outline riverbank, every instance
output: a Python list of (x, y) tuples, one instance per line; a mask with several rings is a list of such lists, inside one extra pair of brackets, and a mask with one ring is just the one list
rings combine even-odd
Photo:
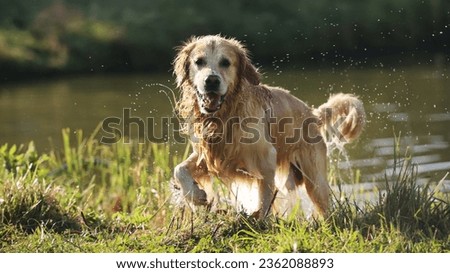
[[(84, 137), (81, 131), (77, 132), (75, 139), (70, 139), (71, 134), (66, 129), (63, 133), (64, 148), (62, 152), (38, 153), (32, 144), (20, 148), (3, 145), (0, 149), (0, 229), (1, 239), (0, 252), (336, 252), (450, 252), (450, 213), (449, 196), (435, 188), (419, 187), (416, 183), (415, 167), (408, 158), (398, 158), (398, 167), (394, 173), (386, 176), (387, 190), (374, 202), (358, 205), (348, 196), (341, 195), (340, 190), (334, 191), (332, 211), (326, 221), (308, 221), (294, 217), (283, 219), (271, 217), (262, 222), (235, 212), (229, 208), (220, 213), (201, 211), (196, 214), (172, 205), (169, 183), (173, 168), (185, 155), (171, 154), (167, 145), (127, 145), (119, 143), (108, 146), (100, 144), (92, 137)], [(334, 180), (339, 189), (339, 177), (334, 174)]]

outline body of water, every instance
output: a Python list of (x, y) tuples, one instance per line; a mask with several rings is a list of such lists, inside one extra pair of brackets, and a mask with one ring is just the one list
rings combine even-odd
[[(450, 170), (450, 85), (449, 72), (446, 67), (423, 66), (411, 67), (388, 68), (380, 66), (379, 68), (342, 70), (330, 69), (318, 69), (264, 73), (263, 82), (270, 85), (277, 85), (289, 89), (293, 94), (311, 105), (318, 106), (326, 101), (330, 93), (347, 92), (359, 95), (365, 106), (368, 120), (367, 127), (358, 143), (346, 145), (350, 161), (342, 161), (337, 164), (340, 169), (361, 169), (361, 182), (371, 182), (383, 177), (386, 169), (391, 168), (393, 163), (394, 135), (400, 136), (402, 153), (409, 148), (419, 166), (418, 171), (421, 176), (437, 179)], [(55, 79), (54, 80), (11, 84), (0, 86), (0, 144), (25, 144), (33, 140), (39, 151), (46, 152), (53, 148), (58, 149), (61, 145), (61, 128), (82, 129), (88, 136), (105, 119), (111, 117), (122, 117), (125, 109), (129, 109), (130, 116), (144, 118), (156, 118), (150, 121), (159, 123), (161, 117), (173, 117), (173, 95), (170, 90), (174, 88), (172, 76), (168, 73), (163, 75), (136, 74), (132, 75), (112, 75)]]

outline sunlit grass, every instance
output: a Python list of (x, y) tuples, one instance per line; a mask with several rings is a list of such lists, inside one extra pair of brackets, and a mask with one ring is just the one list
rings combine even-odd
[(171, 195), (169, 183), (173, 168), (182, 158), (178, 155), (172, 154), (168, 146), (152, 144), (145, 145), (117, 143), (109, 146), (99, 143), (93, 135), (86, 138), (80, 130), (74, 134), (68, 129), (63, 131), (63, 150), (59, 153), (39, 154), (32, 143), (20, 147), (4, 145), (0, 147), (0, 252), (446, 252), (450, 251), (450, 206), (444, 196), (433, 189), (417, 186), (415, 168), (408, 157), (396, 157), (397, 167), (393, 174), (386, 176), (386, 186), (375, 203), (360, 205), (336, 192), (330, 216), (325, 221), (307, 221), (293, 216), (286, 219), (270, 217), (261, 222), (231, 210), (219, 213), (213, 213), (203, 209), (194, 214), (187, 208), (174, 207), (170, 201)]

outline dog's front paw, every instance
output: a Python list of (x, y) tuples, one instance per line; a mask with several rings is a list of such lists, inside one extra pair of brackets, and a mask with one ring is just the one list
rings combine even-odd
[(199, 188), (198, 184), (193, 180), (192, 183), (186, 184), (189, 186), (182, 187), (180, 183), (178, 183), (176, 179), (171, 179), (171, 187), (173, 194), (173, 202), (179, 205), (186, 201), (198, 206), (204, 205), (208, 205), (207, 196), (205, 191)]
[(207, 195), (205, 191), (201, 189), (195, 184), (193, 185), (195, 186), (184, 195), (187, 200), (195, 205), (199, 206), (202, 205), (207, 205), (208, 201), (207, 200)]

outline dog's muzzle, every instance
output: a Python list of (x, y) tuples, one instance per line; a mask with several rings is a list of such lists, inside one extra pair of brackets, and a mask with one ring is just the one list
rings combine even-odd
[(202, 112), (206, 114), (211, 114), (219, 110), (224, 100), (225, 96), (224, 94), (221, 94), (220, 90), (221, 84), (221, 80), (219, 76), (214, 74), (211, 74), (206, 77), (204, 81), (203, 86), (204, 92), (201, 92), (197, 87), (197, 98)]
[(215, 92), (201, 93), (197, 90), (196, 93), (198, 102), (202, 112), (206, 114), (211, 114), (216, 112), (220, 109), (225, 98), (225, 95), (221, 95)]

